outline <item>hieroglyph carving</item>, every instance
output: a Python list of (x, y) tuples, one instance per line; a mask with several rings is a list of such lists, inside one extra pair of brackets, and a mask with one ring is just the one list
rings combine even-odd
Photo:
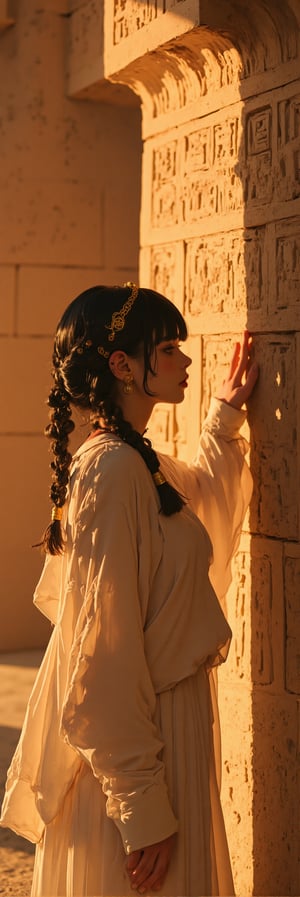
[(254, 553), (251, 560), (252, 599), (251, 603), (252, 613), (251, 627), (252, 631), (251, 658), (251, 667), (253, 684), (269, 685), (273, 680), (272, 624), (272, 573), (271, 562), (268, 557)]
[(276, 179), (278, 196), (281, 200), (292, 199), (300, 196), (300, 94), (278, 102), (277, 129), (278, 158), (277, 163), (277, 175)]
[(124, 39), (138, 31), (143, 27), (153, 21), (157, 16), (161, 5), (159, 0), (145, 0), (145, 2), (140, 2), (140, 0), (114, 0), (114, 44), (118, 44)]
[(238, 151), (240, 136), (240, 117), (233, 116), (221, 122), (210, 122), (208, 117), (206, 126), (181, 135), (177, 140), (169, 141), (154, 148), (153, 153), (152, 208), (152, 227), (173, 226), (177, 224), (192, 223), (204, 218), (241, 209), (243, 202), (243, 189), (239, 174), (238, 159)]
[[(254, 481), (254, 492), (251, 507), (251, 529), (265, 535), (277, 538), (297, 539), (299, 530), (298, 513), (298, 496), (295, 487), (297, 480), (297, 463), (296, 422), (297, 418), (296, 393), (294, 374), (296, 366), (296, 347), (294, 337), (264, 336), (255, 335), (255, 350), (258, 358), (263, 359), (264, 376), (249, 406), (249, 414), (251, 441), (251, 464)], [(203, 339), (203, 392), (205, 399), (204, 414), (211, 396), (218, 394), (218, 388), (225, 376), (232, 351), (232, 339), (228, 340), (221, 337), (209, 337)]]
[(262, 299), (263, 286), (262, 263), (264, 244), (265, 228), (258, 228), (245, 232), (239, 231), (219, 234), (187, 241), (186, 248), (186, 281), (187, 313), (194, 317), (209, 312), (235, 314), (244, 304), (245, 308), (260, 308)]
[[(245, 550), (238, 551), (232, 562), (233, 583), (229, 591), (227, 601), (230, 617), (234, 622), (234, 628), (232, 645), (227, 672), (229, 678), (235, 675), (242, 679), (263, 685), (270, 684), (273, 680), (272, 631), (272, 568), (270, 558), (255, 551)], [(249, 605), (251, 605), (251, 621), (249, 617)], [(250, 628), (252, 633), (252, 640), (250, 645)]]
[(166, 246), (153, 247), (151, 250), (150, 272), (150, 280), (152, 288), (156, 290), (163, 295), (167, 297), (178, 305), (178, 298), (177, 265), (177, 259), (176, 246), (171, 244)]
[(245, 181), (245, 200), (248, 206), (255, 206), (268, 203), (274, 200), (285, 202), (300, 197), (300, 95), (298, 94), (281, 100), (276, 104), (263, 106), (249, 113), (246, 119), (246, 126), (245, 167), (243, 176)]
[(152, 189), (153, 205), (152, 217), (154, 225), (159, 226), (178, 223), (179, 219), (178, 200), (177, 171), (177, 158), (178, 154), (177, 141), (174, 140), (155, 149), (153, 153), (152, 182), (151, 189)]
[(245, 199), (247, 203), (256, 204), (260, 204), (268, 202), (272, 199), (274, 174), (272, 167), (272, 112), (271, 107), (266, 107), (258, 110), (249, 114), (246, 123), (246, 166), (245, 189)]
[(276, 305), (278, 309), (291, 309), (300, 306), (300, 217), (290, 221), (280, 222), (276, 228)]
[(212, 397), (218, 394), (218, 388), (227, 375), (228, 367), (232, 353), (232, 338), (217, 337), (213, 337), (203, 338), (203, 382), (202, 386), (203, 392), (203, 404), (201, 416), (203, 420), (208, 410), (209, 404)]
[(178, 6), (184, 1), (182, 0), (114, 0), (114, 44), (118, 44), (127, 37), (140, 31), (146, 25), (148, 25), (156, 19), (160, 15), (165, 13), (169, 10), (173, 11)]
[(293, 540), (299, 538), (298, 497), (295, 485), (297, 481), (297, 434), (296, 430), (297, 412), (297, 399), (295, 375), (296, 365), (296, 342), (293, 336), (269, 335), (261, 336), (257, 334), (255, 338), (255, 350), (259, 359), (263, 359), (263, 376), (250, 404), (248, 417), (250, 422), (252, 451), (251, 455), (254, 484), (254, 491), (251, 508), (251, 527), (258, 532), (276, 538), (285, 538)]

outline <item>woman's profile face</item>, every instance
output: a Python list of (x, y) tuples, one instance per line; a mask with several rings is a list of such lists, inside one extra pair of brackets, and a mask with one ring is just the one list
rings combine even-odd
[[(191, 358), (184, 352), (178, 339), (166, 339), (157, 344), (153, 352), (151, 359), (151, 366), (154, 373), (148, 372), (146, 384), (149, 391), (154, 400), (153, 404), (159, 402), (176, 404), (182, 402), (184, 398), (185, 390), (188, 384), (188, 377), (187, 370), (191, 362)], [(130, 364), (134, 379), (135, 389), (147, 396), (144, 387), (144, 358), (140, 356), (134, 359), (130, 358)]]

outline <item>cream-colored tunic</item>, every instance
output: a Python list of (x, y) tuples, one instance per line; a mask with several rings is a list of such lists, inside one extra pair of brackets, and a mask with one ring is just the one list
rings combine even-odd
[(105, 433), (83, 444), (74, 457), (65, 521), (67, 549), (63, 556), (48, 557), (34, 596), (35, 603), (54, 623), (52, 635), (31, 695), (20, 741), (9, 770), (1, 823), (37, 843), (32, 897), (119, 895), (132, 894), (124, 866), (125, 853), (163, 839), (177, 830), (176, 847), (163, 889), (165, 895), (232, 895), (233, 887), (218, 788), (215, 750), (218, 739), (218, 722), (212, 668), (226, 658), (231, 633), (214, 590), (222, 602), (230, 581), (230, 560), (236, 548), (245, 511), (251, 495), (251, 476), (244, 460), (245, 444), (237, 432), (246, 415), (214, 399), (200, 438), (198, 455), (192, 466), (161, 456), (161, 469), (188, 501), (183, 511), (168, 518), (159, 512), (158, 494), (149, 471), (137, 452), (113, 435)]

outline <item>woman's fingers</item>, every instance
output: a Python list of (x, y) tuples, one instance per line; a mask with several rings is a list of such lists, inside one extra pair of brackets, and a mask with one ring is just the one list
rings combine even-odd
[(141, 851), (134, 851), (128, 858), (126, 862), (126, 866), (132, 889), (138, 891), (141, 895), (147, 890), (158, 890), (162, 887), (168, 867), (174, 842), (175, 836), (171, 836), (163, 841), (156, 844), (147, 846)]
[(243, 402), (247, 401), (251, 394), (256, 382), (258, 377), (259, 371), (258, 365), (254, 361), (251, 365), (247, 373), (245, 382), (241, 388), (241, 392), (243, 395)]
[(218, 398), (223, 400), (237, 408), (241, 408), (251, 394), (257, 379), (259, 370), (258, 366), (255, 362), (251, 362), (251, 356), (252, 338), (246, 329), (243, 335), (242, 344), (237, 343), (234, 350), (227, 377), (224, 381), (218, 393)]
[(240, 343), (236, 343), (233, 353), (229, 368), (228, 379), (230, 379), (233, 377), (237, 367), (240, 355)]
[(143, 854), (143, 850), (136, 850), (131, 853), (127, 859), (126, 863), (126, 867), (128, 872), (131, 873), (135, 870), (139, 863)]

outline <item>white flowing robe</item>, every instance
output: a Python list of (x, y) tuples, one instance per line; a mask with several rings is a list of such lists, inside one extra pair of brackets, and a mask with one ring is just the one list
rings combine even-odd
[(20, 740), (8, 772), (1, 824), (38, 843), (32, 896), (61, 895), (123, 895), (132, 893), (125, 870), (125, 854), (159, 841), (177, 831), (176, 845), (162, 893), (168, 895), (233, 894), (233, 886), (218, 788), (214, 747), (218, 742), (218, 718), (211, 669), (226, 659), (231, 633), (221, 606), (230, 581), (230, 562), (236, 548), (252, 486), (251, 475), (243, 457), (248, 446), (238, 433), (245, 414), (218, 400), (213, 400), (201, 434), (197, 457), (191, 466), (162, 455), (161, 470), (186, 498), (184, 510), (169, 517), (159, 513), (159, 495), (141, 455), (113, 434), (104, 433), (83, 444), (74, 457), (64, 521), (67, 549), (62, 556), (48, 557), (33, 600), (55, 625), (30, 698)]

